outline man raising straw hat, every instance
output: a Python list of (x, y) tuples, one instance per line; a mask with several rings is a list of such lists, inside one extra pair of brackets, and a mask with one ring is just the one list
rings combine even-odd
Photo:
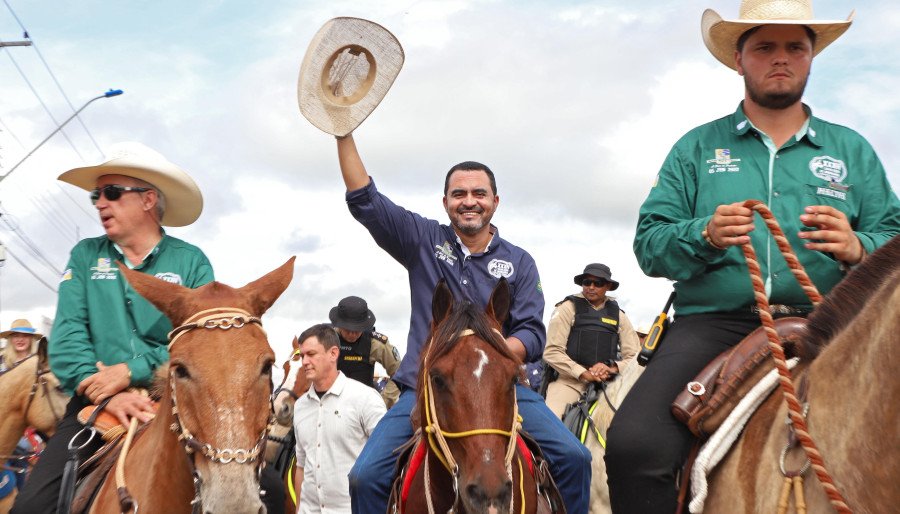
[[(726, 20), (710, 9), (702, 15), (702, 38), (714, 57), (744, 77), (745, 97), (734, 113), (694, 129), (678, 140), (663, 164), (656, 181), (640, 211), (633, 249), (645, 274), (676, 281), (675, 317), (664, 342), (618, 411), (608, 432), (607, 462), (612, 510), (617, 513), (672, 513), (677, 503), (676, 477), (692, 443), (691, 433), (673, 418), (668, 408), (677, 394), (712, 358), (729, 349), (760, 324), (740, 245), (752, 243), (759, 257), (770, 302), (776, 315), (805, 315), (812, 307), (764, 229), (755, 230), (751, 211), (741, 205), (748, 198), (764, 199), (773, 209), (798, 257), (821, 292), (828, 292), (851, 268), (900, 231), (900, 204), (871, 145), (856, 132), (814, 117), (809, 107), (801, 102), (814, 56), (845, 32), (852, 21), (823, 21), (814, 19), (811, 0), (743, 0), (738, 19)], [(811, 497), (810, 512), (823, 511), (814, 505)]]

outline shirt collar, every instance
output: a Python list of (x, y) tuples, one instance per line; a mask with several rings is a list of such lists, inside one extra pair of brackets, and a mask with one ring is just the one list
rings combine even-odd
[[(491, 245), (498, 234), (498, 230), (492, 223), (490, 226), (491, 237), (482, 253), (489, 253), (491, 249)], [(464, 256), (469, 257), (471, 253), (466, 245), (462, 241), (458, 234), (454, 230), (454, 234), (457, 242)]]
[[(335, 381), (322, 397), (322, 399), (329, 395), (340, 396), (342, 393), (348, 379), (343, 373), (343, 372), (339, 370), (338, 375)], [(319, 401), (318, 395), (316, 394), (315, 385), (311, 383), (307, 394), (309, 398)]]
[[(823, 145), (818, 141), (819, 137), (816, 129), (819, 125), (819, 121), (812, 116), (811, 108), (807, 104), (802, 104), (807, 116), (806, 120), (794, 137), (797, 142), (805, 137), (811, 144), (817, 147), (821, 147)], [(743, 100), (738, 107), (732, 118), (733, 122), (732, 129), (733, 133), (737, 135), (745, 135), (749, 130), (753, 129), (760, 133), (764, 133), (752, 125), (752, 123), (747, 117), (743, 110)]]
[[(142, 267), (145, 265), (154, 257), (158, 254), (162, 245), (165, 240), (166, 236), (164, 229), (160, 228), (160, 231), (162, 236), (160, 240), (142, 259), (141, 265), (138, 267)], [(126, 258), (122, 249), (117, 243), (111, 241), (114, 248), (122, 258), (122, 262), (130, 269), (135, 269), (135, 266)]]

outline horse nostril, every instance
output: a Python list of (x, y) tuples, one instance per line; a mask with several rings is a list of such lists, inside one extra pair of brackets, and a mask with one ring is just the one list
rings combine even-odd
[(266, 514), (267, 512), (266, 508), (265, 506), (261, 506), (259, 509), (258, 514)]
[(466, 487), (466, 491), (471, 501), (476, 504), (482, 504), (486, 502), (487, 496), (480, 484), (471, 484)]

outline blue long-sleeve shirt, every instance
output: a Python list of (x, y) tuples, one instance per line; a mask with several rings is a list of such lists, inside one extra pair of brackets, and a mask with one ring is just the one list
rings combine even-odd
[(427, 343), (432, 315), (431, 307), (434, 288), (443, 277), (455, 298), (465, 298), (480, 306), (486, 305), (496, 284), (503, 276), (509, 281), (511, 296), (510, 314), (503, 327), (503, 335), (520, 339), (526, 348), (526, 362), (539, 360), (545, 347), (546, 333), (542, 320), (544, 299), (539, 276), (534, 259), (524, 250), (500, 238), (498, 229), (492, 226), (494, 237), (483, 253), (467, 254), (452, 227), (423, 217), (398, 206), (377, 190), (373, 178), (367, 186), (347, 193), (346, 199), (353, 217), (366, 227), (377, 244), (407, 269), (411, 294), (411, 314), (406, 353), (396, 374), (392, 377), (394, 381), (412, 388), (416, 386), (421, 349)]

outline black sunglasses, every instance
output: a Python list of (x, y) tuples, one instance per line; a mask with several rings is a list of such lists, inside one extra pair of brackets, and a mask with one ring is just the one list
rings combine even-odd
[(585, 287), (593, 286), (596, 287), (601, 287), (607, 284), (607, 282), (602, 280), (584, 279), (581, 284)]
[(145, 192), (150, 190), (148, 188), (113, 185), (107, 185), (100, 188), (96, 188), (91, 191), (90, 196), (92, 204), (96, 204), (102, 194), (108, 201), (115, 201), (119, 199), (124, 192)]

